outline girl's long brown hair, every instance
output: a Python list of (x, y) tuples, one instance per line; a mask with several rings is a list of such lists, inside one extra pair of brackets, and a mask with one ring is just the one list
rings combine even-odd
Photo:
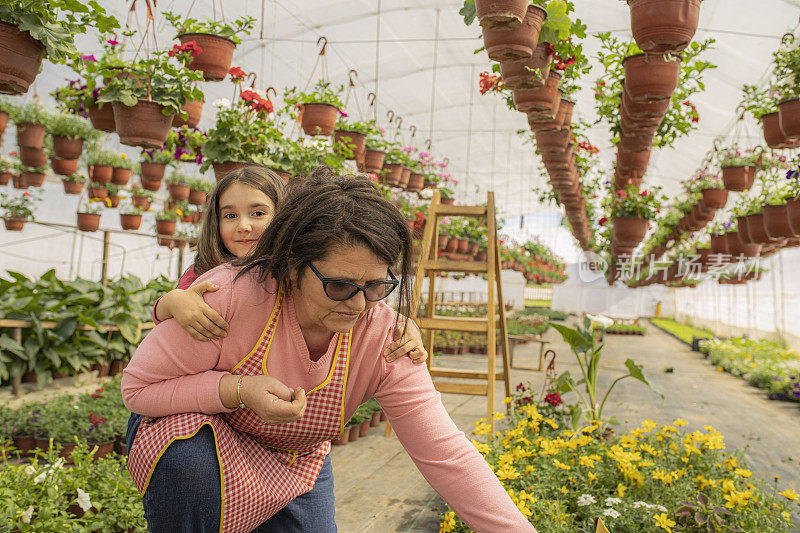
[(223, 244), (219, 229), (220, 218), (219, 213), (219, 202), (222, 195), (233, 183), (240, 183), (261, 191), (274, 203), (276, 212), (286, 195), (286, 189), (284, 181), (274, 172), (262, 167), (253, 166), (243, 168), (230, 172), (217, 183), (209, 198), (206, 214), (202, 227), (201, 235), (198, 242), (196, 259), (193, 267), (196, 274), (199, 275), (222, 264), (232, 261), (236, 258)]

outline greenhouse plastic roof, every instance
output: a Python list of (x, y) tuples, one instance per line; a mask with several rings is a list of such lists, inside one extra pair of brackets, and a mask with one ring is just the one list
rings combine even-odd
[[(330, 82), (346, 85), (350, 68), (357, 71), (356, 85), (346, 111), (352, 116), (375, 116), (385, 126), (389, 109), (402, 118), (400, 137), (424, 150), (425, 139), (431, 139), (433, 155), (450, 158), (450, 172), (461, 181), (457, 190), (462, 201), (471, 202), (485, 200), (485, 190), (495, 190), (500, 210), (509, 217), (553, 208), (539, 206), (531, 187), (545, 184), (545, 177), (538, 174), (539, 158), (516, 132), (527, 127), (525, 115), (509, 110), (497, 95), (479, 95), (477, 75), (492, 68), (485, 52), (473, 53), (481, 45), (479, 25), (465, 26), (459, 13), (460, 1), (422, 0), (314, 0), (249, 0), (224, 3), (224, 17), (229, 20), (246, 14), (258, 19), (255, 30), (236, 51), (233, 64), (257, 73), (256, 88), (304, 87), (322, 73), (319, 64), (311, 81), (319, 49), (316, 41), (324, 35), (328, 41), (326, 57)], [(700, 115), (699, 129), (676, 143), (675, 149), (655, 150), (645, 182), (663, 186), (668, 193), (677, 193), (679, 181), (692, 174), (718, 135), (732, 134), (742, 83), (762, 83), (782, 34), (797, 28), (800, 3), (795, 0), (767, 0), (760, 2), (707, 0), (703, 2), (696, 40), (712, 37), (718, 42), (706, 58), (720, 67), (706, 74), (706, 91), (694, 99)], [(575, 0), (577, 16), (587, 25), (590, 33), (610, 31), (619, 38), (630, 38), (629, 8), (621, 0)], [(220, 2), (161, 0), (157, 11), (189, 11), (192, 17), (220, 18)], [(594, 60), (594, 67), (577, 100), (576, 117), (594, 121), (591, 87), (602, 71)], [(232, 96), (230, 83), (204, 83), (207, 98), (201, 128), (213, 126), (213, 99)], [(128, 16), (130, 3), (117, 0), (102, 3), (121, 20), (142, 28), (146, 20), (144, 0), (139, 0), (135, 16)], [(36, 83), (39, 95), (45, 95), (69, 76), (68, 68), (47, 64)], [(600, 148), (603, 165), (610, 166), (615, 154), (603, 125), (592, 128), (589, 139)], [(175, 34), (157, 12), (158, 43), (165, 48)], [(749, 122), (746, 127), (736, 128), (740, 136), (751, 135), (754, 143), (760, 141), (760, 127)], [(591, 35), (584, 42), (589, 56), (594, 56), (599, 41)], [(367, 107), (367, 92), (377, 92), (377, 113)], [(98, 49), (95, 38), (81, 38), (85, 50)], [(411, 141), (409, 129), (416, 126), (416, 136)]]

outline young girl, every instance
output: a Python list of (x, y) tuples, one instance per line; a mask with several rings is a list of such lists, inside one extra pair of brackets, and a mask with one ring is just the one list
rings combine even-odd
[[(215, 267), (246, 255), (251, 251), (276, 212), (276, 208), (283, 200), (286, 194), (285, 182), (272, 171), (259, 167), (248, 167), (231, 172), (218, 182), (208, 201), (208, 207), (197, 249), (196, 261), (182, 276), (177, 287), (157, 300), (153, 310), (154, 322), (158, 323), (173, 317), (179, 325), (197, 340), (210, 340), (227, 336), (228, 323), (203, 300), (203, 293), (216, 291), (220, 288), (209, 281), (190, 286), (200, 275)], [(418, 364), (425, 362), (427, 355), (418, 330), (412, 321), (403, 335), (403, 323), (398, 324), (394, 335), (399, 338), (390, 345), (384, 354), (390, 362), (406, 353)]]

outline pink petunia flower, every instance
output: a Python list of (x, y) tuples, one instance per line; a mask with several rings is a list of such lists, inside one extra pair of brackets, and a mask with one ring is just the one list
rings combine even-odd
[(106, 41), (108, 45), (115, 46), (119, 45), (119, 42), (113, 39), (110, 39)]
[(93, 54), (89, 54), (91, 55), (80, 55), (80, 59), (84, 61), (91, 62), (97, 62), (97, 60)]

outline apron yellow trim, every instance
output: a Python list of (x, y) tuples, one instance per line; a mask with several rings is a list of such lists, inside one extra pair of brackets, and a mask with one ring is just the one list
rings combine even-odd
[(171, 444), (177, 440), (183, 440), (191, 438), (197, 434), (202, 427), (206, 425), (210, 426), (214, 437), (215, 445), (215, 449), (218, 461), (220, 472), (220, 494), (221, 498), (220, 525), (219, 533), (223, 532), (223, 528), (225, 508), (225, 499), (224, 480), (223, 465), (220, 454), (215, 427), (210, 422), (204, 422), (193, 432), (187, 436), (173, 437), (163, 448), (153, 462), (149, 473), (146, 479), (142, 493), (142, 497), (147, 489), (153, 473), (161, 457), (166, 451)]
[[(282, 289), (279, 289), (275, 306), (274, 306), (267, 324), (263, 330), (257, 342), (250, 352), (230, 370), (231, 374), (246, 362), (256, 351), (261, 344), (270, 327), (275, 316), (276, 311), (281, 307), (283, 297), (283, 293)], [(268, 351), (272, 339), (271, 337), (266, 351)], [(275, 325), (277, 328), (277, 321)]]
[(341, 423), (339, 438), (343, 437), (345, 422), (344, 418), (346, 389), (349, 370), (349, 359), (352, 342), (352, 330), (350, 330), (348, 334), (348, 342), (345, 363), (345, 370), (342, 387), (342, 399), (341, 404), (340, 425)]

